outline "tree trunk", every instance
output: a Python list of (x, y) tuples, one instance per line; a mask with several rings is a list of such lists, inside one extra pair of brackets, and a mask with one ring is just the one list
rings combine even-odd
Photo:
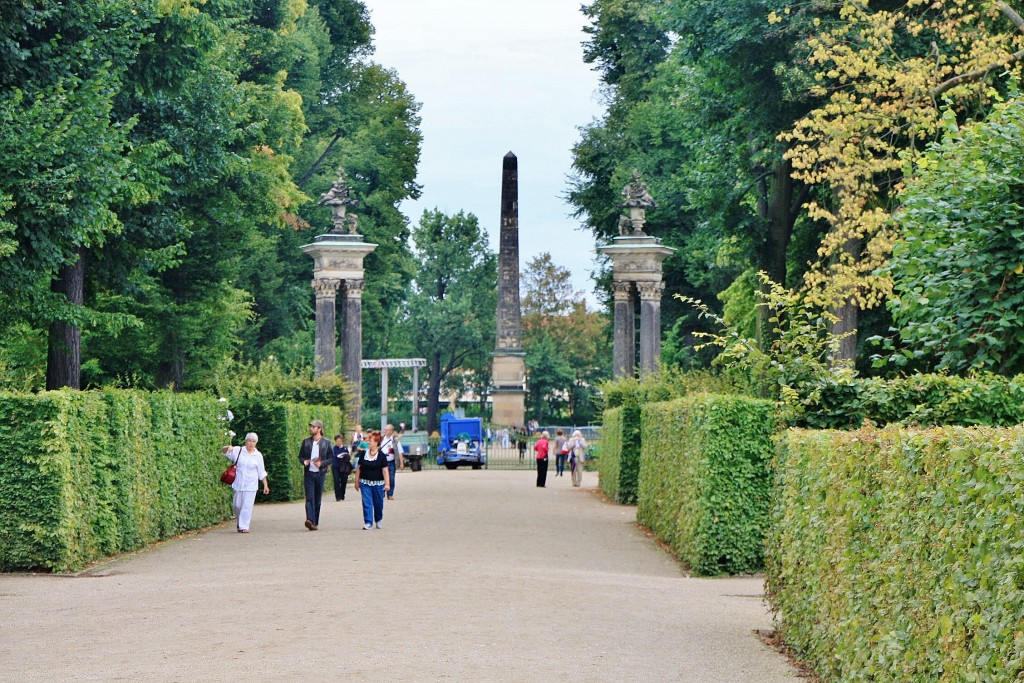
[(428, 434), (433, 434), (438, 428), (439, 394), (441, 381), (440, 352), (435, 352), (430, 355), (428, 363), (429, 379), (428, 379), (427, 402), (426, 426)]
[(840, 319), (833, 324), (831, 330), (834, 335), (850, 334), (841, 341), (834, 360), (838, 362), (847, 361), (852, 363), (856, 360), (857, 340), (856, 332), (858, 323), (859, 308), (853, 300), (847, 300), (844, 304), (835, 308), (832, 312)]
[[(66, 322), (56, 321), (50, 325), (49, 332), (46, 389), (51, 390), (69, 387), (77, 390), (81, 388), (81, 332), (79, 328)], [(51, 284), (51, 291), (65, 296), (72, 306), (82, 306), (84, 301), (84, 250), (80, 247), (76, 250), (77, 258), (73, 264), (62, 266), (58, 272), (58, 276)]]
[[(761, 179), (762, 189), (758, 203), (759, 215), (766, 221), (766, 234), (763, 246), (759, 253), (758, 264), (759, 270), (765, 272), (773, 282), (785, 286), (787, 275), (787, 253), (798, 211), (794, 211), (793, 203), (794, 195), (794, 182), (791, 176), (792, 168), (789, 160), (779, 160), (773, 168), (769, 179)], [(757, 341), (760, 348), (767, 349), (771, 344), (774, 338), (769, 320), (773, 312), (766, 306), (758, 306), (756, 310), (757, 332)], [(768, 293), (768, 285), (759, 282), (759, 289), (764, 296)]]
[[(848, 335), (841, 341), (833, 361), (837, 363), (847, 361), (851, 363), (856, 361), (857, 339), (857, 331), (859, 308), (858, 304), (851, 298), (834, 308), (833, 312), (839, 320), (831, 326), (832, 335)], [(849, 239), (843, 246), (843, 252), (858, 256), (863, 248), (863, 239)]]

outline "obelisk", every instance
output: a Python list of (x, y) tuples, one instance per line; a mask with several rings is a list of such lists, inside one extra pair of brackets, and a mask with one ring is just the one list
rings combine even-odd
[(503, 426), (521, 426), (525, 424), (525, 354), (522, 349), (521, 336), (521, 315), (519, 290), (518, 205), (518, 180), (517, 157), (510, 151), (503, 159), (498, 272), (496, 348), (493, 355), (491, 396), (493, 404), (492, 423)]

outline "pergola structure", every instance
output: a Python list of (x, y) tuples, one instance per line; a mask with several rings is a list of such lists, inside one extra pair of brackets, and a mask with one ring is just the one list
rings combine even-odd
[(361, 369), (381, 370), (381, 430), (387, 423), (387, 418), (388, 404), (387, 406), (389, 369), (396, 368), (412, 368), (413, 372), (412, 399), (412, 410), (411, 427), (412, 431), (417, 431), (418, 411), (419, 368), (427, 366), (426, 359), (368, 359), (361, 361)]

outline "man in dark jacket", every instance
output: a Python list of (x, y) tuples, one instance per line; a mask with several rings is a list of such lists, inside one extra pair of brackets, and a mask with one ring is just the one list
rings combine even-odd
[(305, 527), (311, 531), (317, 530), (318, 526), (325, 472), (332, 459), (332, 448), (330, 444), (323, 436), (323, 423), (319, 420), (314, 420), (309, 423), (311, 436), (303, 440), (298, 458), (304, 469), (304, 484), (306, 508), (306, 516)]

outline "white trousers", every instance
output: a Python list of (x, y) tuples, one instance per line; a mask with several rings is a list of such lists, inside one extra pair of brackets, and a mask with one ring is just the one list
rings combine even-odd
[(235, 491), (233, 498), (234, 509), (237, 516), (237, 525), (239, 529), (248, 530), (250, 525), (257, 491), (254, 490), (250, 491)]

